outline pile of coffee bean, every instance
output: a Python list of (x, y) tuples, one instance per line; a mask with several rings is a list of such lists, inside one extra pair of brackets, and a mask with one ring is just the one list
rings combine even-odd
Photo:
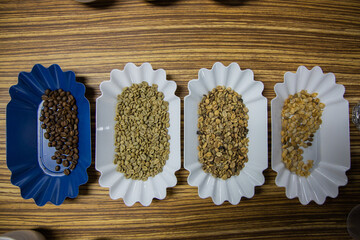
[(204, 96), (199, 104), (198, 113), (198, 128), (197, 132), (198, 136), (198, 153), (199, 161), (202, 165), (202, 170), (213, 175), (213, 177), (220, 178), (224, 180), (239, 175), (248, 160), (247, 156), (249, 143), (248, 132), (248, 109), (243, 102), (242, 96), (229, 87), (218, 86)]
[(125, 177), (137, 180), (146, 181), (149, 177), (153, 177), (162, 171), (170, 153), (170, 136), (167, 129), (170, 127), (169, 104), (164, 98), (164, 94), (158, 91), (158, 86), (153, 83), (150, 87), (146, 81), (139, 84), (134, 84), (129, 87), (125, 87), (122, 92), (117, 98), (116, 115), (114, 120), (116, 121), (115, 130), (115, 155), (114, 162), (117, 166), (117, 171), (124, 173)]
[(287, 99), (285, 100), (281, 115), (282, 119), (281, 141), (282, 143), (282, 160), (284, 163), (286, 168), (292, 172), (297, 174), (298, 176), (307, 177), (311, 174), (311, 169), (314, 163), (314, 159), (309, 159), (305, 162), (302, 155), (305, 149), (311, 146), (314, 139), (315, 134), (322, 123), (322, 114), (325, 107), (325, 104), (321, 102), (319, 98), (317, 98), (318, 93), (308, 93), (307, 90), (302, 90), (293, 95), (289, 95)]
[(65, 167), (64, 174), (69, 175), (72, 170), (74, 170), (78, 162), (79, 157), (78, 144), (79, 139), (78, 136), (78, 124), (79, 120), (77, 116), (77, 107), (75, 97), (69, 92), (61, 89), (53, 90), (47, 89), (42, 97), (43, 103), (43, 107), (41, 111), (40, 121), (42, 121), (41, 128), (46, 130), (44, 137), (49, 140), (48, 145), (50, 147), (55, 147), (56, 151), (54, 155), (50, 158), (58, 164), (55, 168), (55, 171), (60, 171), (60, 165), (61, 164)]

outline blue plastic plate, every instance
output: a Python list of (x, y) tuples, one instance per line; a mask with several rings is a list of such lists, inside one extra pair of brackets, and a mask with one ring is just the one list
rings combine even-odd
[[(81, 83), (76, 82), (74, 72), (71, 71), (63, 72), (58, 65), (51, 65), (48, 69), (39, 64), (36, 64), (30, 73), (26, 72), (20, 72), (18, 79), (18, 84), (11, 87), (9, 91), (11, 99), (7, 106), (6, 118), (7, 146), (7, 165), (12, 173), (11, 178), (11, 183), (20, 187), (22, 197), (25, 199), (33, 198), (38, 206), (44, 206), (48, 201), (56, 205), (62, 204), (66, 197), (75, 198), (78, 194), (80, 185), (85, 184), (88, 180), (87, 169), (91, 164), (90, 108), (88, 100), (85, 97), (85, 86)], [(50, 158), (55, 151), (55, 148), (47, 146), (47, 140), (43, 136), (43, 131), (40, 126), (39, 116), (42, 105), (42, 101), (41, 97), (47, 89), (55, 90), (60, 88), (70, 92), (75, 97), (78, 108), (78, 115), (79, 121), (78, 125), (79, 137), (78, 147), (79, 153), (78, 163), (75, 169), (68, 175), (63, 174), (64, 167), (62, 165), (60, 171), (55, 171), (56, 162)]]

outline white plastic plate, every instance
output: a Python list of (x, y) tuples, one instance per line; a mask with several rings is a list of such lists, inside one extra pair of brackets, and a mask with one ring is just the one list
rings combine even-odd
[[(218, 205), (222, 204), (224, 201), (228, 201), (232, 204), (238, 204), (243, 196), (249, 198), (253, 197), (255, 187), (263, 184), (265, 179), (262, 172), (267, 168), (268, 164), (267, 131), (267, 99), (261, 95), (264, 87), (262, 82), (254, 81), (254, 76), (252, 70), (241, 70), (237, 63), (232, 63), (226, 67), (217, 61), (211, 70), (201, 68), (198, 74), (198, 79), (190, 81), (188, 85), (189, 95), (185, 97), (184, 104), (184, 140), (185, 144), (184, 163), (185, 167), (190, 173), (188, 180), (189, 185), (198, 187), (198, 193), (201, 198), (211, 197), (214, 203)], [(226, 180), (213, 177), (210, 173), (206, 173), (202, 170), (202, 166), (198, 159), (198, 137), (196, 133), (197, 129), (198, 116), (197, 112), (199, 103), (202, 97), (218, 85), (223, 86), (230, 87), (242, 96), (244, 102), (249, 111), (248, 133), (249, 143), (248, 161), (238, 176), (233, 176)]]
[[(127, 63), (123, 71), (116, 69), (112, 70), (110, 76), (110, 81), (105, 81), (100, 84), (100, 89), (102, 94), (96, 101), (96, 154), (95, 167), (101, 173), (99, 184), (103, 187), (108, 187), (110, 196), (113, 199), (123, 198), (124, 202), (127, 206), (132, 206), (135, 202), (139, 202), (145, 206), (149, 206), (153, 198), (162, 199), (166, 198), (166, 188), (175, 186), (177, 182), (175, 172), (180, 169), (181, 162), (180, 143), (180, 101), (179, 97), (175, 96), (176, 82), (166, 80), (166, 74), (163, 69), (153, 70), (149, 63), (145, 63), (138, 67), (132, 63)], [(146, 181), (126, 179), (123, 173), (116, 171), (116, 166), (113, 162), (115, 154), (114, 138), (115, 114), (117, 99), (117, 95), (121, 93), (123, 88), (131, 86), (134, 83), (140, 83), (144, 81), (158, 86), (158, 91), (163, 92), (164, 96), (164, 100), (169, 102), (170, 127), (167, 129), (170, 136), (170, 153), (162, 172), (153, 177), (151, 177)]]
[[(343, 98), (345, 90), (344, 85), (336, 84), (334, 74), (330, 73), (324, 74), (319, 66), (309, 70), (305, 66), (300, 66), (296, 73), (287, 72), (284, 76), (284, 82), (275, 85), (275, 90), (276, 96), (271, 102), (272, 134), (272, 169), (277, 172), (276, 183), (278, 187), (285, 187), (286, 191), (286, 196), (291, 199), (297, 197), (304, 206), (313, 200), (318, 204), (323, 204), (327, 196), (334, 198), (338, 196), (338, 187), (346, 185), (347, 181), (346, 171), (350, 169), (350, 150), (349, 127), (349, 110), (348, 101)], [(301, 177), (289, 171), (285, 166), (281, 159), (282, 144), (281, 143), (281, 113), (284, 102), (289, 95), (300, 91), (305, 89), (310, 93), (317, 92), (319, 100), (325, 104), (325, 108), (322, 115), (322, 123), (319, 129), (315, 134), (313, 144), (311, 147), (304, 149), (304, 160), (310, 159), (314, 160), (314, 166), (312, 167), (310, 176), (306, 177)]]

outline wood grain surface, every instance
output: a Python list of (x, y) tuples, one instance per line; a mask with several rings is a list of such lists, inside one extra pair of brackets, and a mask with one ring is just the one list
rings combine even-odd
[[(84, 4), (71, 0), (0, 0), (0, 233), (21, 229), (38, 229), (49, 239), (231, 239), (350, 239), (346, 227), (346, 219), (350, 210), (360, 202), (360, 133), (350, 122), (351, 156), (351, 169), (347, 172), (348, 184), (339, 188), (338, 198), (327, 198), (323, 205), (318, 205), (313, 202), (306, 206), (301, 205), (298, 199), (288, 199), (285, 195), (285, 190), (275, 185), (275, 172), (270, 169), (271, 138), (269, 113), (269, 167), (264, 173), (266, 180), (264, 185), (256, 188), (254, 197), (250, 199), (243, 198), (239, 204), (234, 206), (227, 202), (218, 207), (209, 199), (199, 199), (197, 188), (187, 185), (188, 172), (182, 167), (176, 174), (178, 181), (177, 186), (168, 190), (166, 199), (153, 201), (149, 207), (144, 207), (137, 203), (131, 207), (126, 207), (122, 200), (110, 200), (108, 189), (98, 186), (99, 173), (94, 169), (95, 101), (100, 94), (99, 83), (109, 79), (110, 71), (115, 68), (122, 69), (128, 61), (139, 65), (144, 62), (150, 62), (155, 69), (162, 68), (166, 70), (169, 79), (176, 81), (178, 88), (176, 93), (182, 100), (188, 93), (187, 86), (188, 80), (196, 79), (199, 68), (211, 68), (215, 62), (219, 61), (226, 65), (236, 61), (243, 69), (253, 69), (256, 79), (264, 83), (263, 95), (268, 98), (268, 108), (270, 112), (270, 101), (275, 95), (273, 88), (276, 83), (282, 82), (284, 73), (288, 71), (295, 72), (300, 64), (310, 68), (320, 65), (324, 72), (334, 72), (338, 83), (346, 87), (345, 97), (349, 102), (349, 111), (360, 99), (360, 0), (185, 0), (159, 1), (129, 0), (97, 1), (91, 4)], [(19, 188), (10, 183), (11, 174), (6, 165), (6, 106), (10, 99), (8, 92), (9, 87), (17, 83), (17, 76), (20, 71), (29, 71), (36, 62), (47, 66), (57, 63), (65, 70), (75, 71), (78, 80), (87, 86), (86, 95), (91, 105), (93, 163), (88, 170), (89, 182), (81, 187), (77, 199), (66, 199), (62, 205), (56, 206), (49, 203), (39, 208), (32, 199), (25, 200), (21, 197)]]

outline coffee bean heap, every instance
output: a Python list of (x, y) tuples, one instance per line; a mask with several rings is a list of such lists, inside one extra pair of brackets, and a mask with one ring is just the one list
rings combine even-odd
[(311, 170), (313, 166), (314, 160), (309, 159), (305, 162), (303, 157), (304, 149), (312, 146), (312, 142), (317, 131), (322, 123), (322, 114), (325, 107), (325, 104), (321, 102), (319, 98), (317, 98), (318, 93), (308, 93), (307, 90), (303, 90), (292, 95), (289, 95), (285, 101), (281, 112), (282, 122), (281, 138), (282, 146), (282, 159), (287, 169), (301, 177), (307, 177), (311, 174)]
[(198, 113), (198, 153), (199, 161), (202, 165), (202, 169), (207, 173), (211, 173), (213, 177), (220, 178), (224, 180), (239, 175), (248, 160), (248, 154), (249, 138), (247, 137), (248, 131), (248, 119), (249, 121), (248, 109), (243, 102), (242, 96), (229, 87), (218, 86), (204, 96), (199, 104)]
[[(44, 137), (49, 140), (48, 145), (50, 147), (55, 147), (56, 151), (54, 155), (50, 158), (58, 164), (62, 164), (66, 169), (63, 171), (65, 175), (69, 175), (71, 171), (69, 170), (74, 170), (78, 162), (79, 155), (78, 146), (78, 124), (79, 120), (77, 116), (77, 107), (75, 97), (69, 92), (61, 89), (53, 90), (47, 89), (42, 97), (43, 103), (43, 108), (41, 111), (40, 121), (43, 122), (41, 128), (46, 130)], [(55, 171), (60, 171), (60, 166), (56, 165)]]
[(170, 153), (170, 136), (167, 131), (170, 126), (169, 103), (164, 100), (164, 94), (158, 91), (158, 86), (155, 84), (149, 86), (147, 82), (143, 82), (139, 84), (134, 84), (129, 87), (124, 88), (122, 92), (117, 98), (116, 115), (114, 120), (116, 121), (115, 130), (115, 155), (114, 162), (117, 166), (116, 170), (124, 174), (126, 178), (145, 181), (150, 177), (155, 177), (158, 173), (162, 172)]

